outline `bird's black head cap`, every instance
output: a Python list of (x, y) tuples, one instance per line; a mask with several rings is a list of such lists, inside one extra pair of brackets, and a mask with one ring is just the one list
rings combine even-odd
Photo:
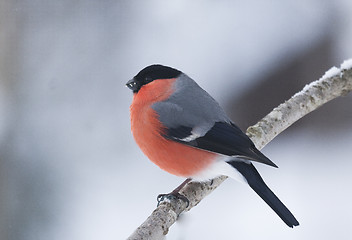
[(134, 78), (127, 82), (126, 86), (130, 88), (134, 93), (137, 93), (143, 85), (145, 85), (155, 80), (160, 79), (164, 79), (177, 78), (181, 73), (182, 72), (178, 70), (170, 67), (157, 64), (153, 65), (151, 65), (145, 68), (138, 73)]

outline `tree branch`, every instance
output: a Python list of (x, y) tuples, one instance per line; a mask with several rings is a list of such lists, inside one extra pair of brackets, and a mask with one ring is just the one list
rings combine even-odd
[[(275, 137), (299, 119), (331, 100), (340, 96), (344, 96), (352, 90), (352, 59), (348, 59), (338, 68), (334, 67), (327, 71), (323, 77), (305, 86), (301, 91), (297, 93), (288, 100), (277, 107), (255, 125), (248, 128), (246, 133), (260, 150)], [(153, 212), (142, 225), (138, 227), (128, 240), (162, 239), (168, 232), (169, 227), (177, 220), (178, 215), (185, 211), (188, 211), (199, 203), (203, 198), (209, 194), (223, 182), (228, 177), (222, 176), (213, 180), (212, 183), (208, 182), (201, 183), (197, 182), (190, 182), (179, 192), (189, 199), (189, 206), (187, 207), (184, 201), (177, 199), (163, 201)]]

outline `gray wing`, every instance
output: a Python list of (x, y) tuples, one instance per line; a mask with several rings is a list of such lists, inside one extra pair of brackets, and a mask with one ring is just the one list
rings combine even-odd
[(163, 133), (163, 137), (187, 145), (197, 148), (229, 156), (235, 156), (242, 159), (251, 160), (267, 164), (272, 166), (277, 167), (273, 162), (262, 154), (254, 145), (247, 135), (242, 132), (236, 125), (232, 123), (218, 103), (205, 91), (200, 87), (191, 79), (185, 75), (181, 75), (175, 86), (175, 91), (171, 97), (165, 101), (153, 104), (152, 107), (157, 113), (161, 122), (165, 128)]
[(224, 111), (214, 99), (194, 81), (185, 74), (181, 74), (174, 86), (175, 90), (170, 98), (162, 102), (158, 102), (152, 105), (152, 108), (158, 113), (160, 121), (168, 128), (176, 128), (180, 126), (189, 127), (193, 129), (194, 135), (202, 136), (217, 122), (231, 122)]

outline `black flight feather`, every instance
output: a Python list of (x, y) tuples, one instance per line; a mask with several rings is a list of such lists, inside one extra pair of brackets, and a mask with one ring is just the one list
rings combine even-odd
[(224, 122), (216, 122), (212, 128), (203, 136), (192, 140), (186, 139), (188, 136), (192, 136), (192, 128), (190, 127), (180, 126), (176, 128), (170, 128), (166, 130), (163, 136), (168, 139), (182, 143), (190, 146), (209, 151), (229, 156), (234, 156), (248, 160), (256, 161), (262, 163), (275, 167), (277, 167), (274, 163), (258, 150), (248, 136), (241, 131), (235, 124), (231, 123), (231, 124)]
[(289, 227), (297, 226), (300, 224), (293, 215), (287, 208), (267, 186), (259, 174), (254, 166), (250, 163), (246, 163), (238, 161), (230, 161), (228, 163), (238, 170), (245, 178), (252, 189), (272, 208), (277, 214)]

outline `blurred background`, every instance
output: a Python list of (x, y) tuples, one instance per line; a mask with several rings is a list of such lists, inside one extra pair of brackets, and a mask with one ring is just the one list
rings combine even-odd
[[(126, 82), (147, 65), (158, 63), (178, 68), (193, 78), (223, 106), (234, 121), (244, 130), (264, 116), (273, 108), (304, 87), (308, 83), (319, 78), (331, 67), (352, 56), (352, 2), (348, 0), (266, 1), (187, 1), (137, 0), (121, 1), (87, 1), (0, 0), (0, 240), (125, 239), (145, 220), (156, 206), (156, 195), (170, 191), (184, 180), (159, 170), (139, 150), (130, 133), (129, 108), (133, 94), (125, 86)], [(229, 179), (189, 213), (184, 214), (170, 230), (167, 239), (317, 239), (351, 239), (352, 192), (351, 187), (352, 112), (350, 95), (325, 105), (296, 123), (266, 146), (262, 151), (281, 168), (275, 169), (260, 164), (256, 165), (269, 186), (295, 215), (301, 225), (294, 229), (288, 228), (250, 188)]]

